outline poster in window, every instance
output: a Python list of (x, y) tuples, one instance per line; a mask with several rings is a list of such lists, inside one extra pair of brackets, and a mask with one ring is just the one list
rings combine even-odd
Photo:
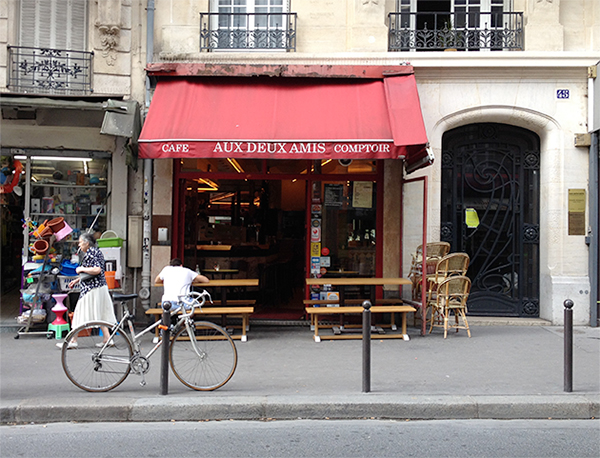
[(357, 181), (353, 183), (353, 207), (358, 208), (372, 208), (373, 188), (373, 182), (369, 181)]
[(343, 184), (325, 184), (325, 206), (343, 206)]
[(321, 243), (311, 243), (311, 257), (318, 258), (320, 263), (320, 255), (321, 247)]

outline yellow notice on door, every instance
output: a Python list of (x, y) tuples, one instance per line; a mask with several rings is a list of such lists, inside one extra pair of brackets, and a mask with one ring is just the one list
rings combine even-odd
[(478, 227), (480, 223), (477, 212), (474, 208), (466, 208), (465, 211), (465, 221), (468, 228), (476, 228)]
[(321, 253), (321, 243), (311, 243), (311, 256), (314, 257), (320, 257)]

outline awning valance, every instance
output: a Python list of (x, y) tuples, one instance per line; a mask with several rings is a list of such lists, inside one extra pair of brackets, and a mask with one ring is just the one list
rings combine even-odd
[(426, 150), (427, 141), (414, 74), (386, 77), (381, 80), (349, 79), (260, 77), (252, 78), (213, 78), (209, 77), (161, 79), (157, 85), (139, 141), (140, 157), (147, 158), (228, 157), (262, 159), (405, 159), (409, 170), (428, 165), (431, 161)]

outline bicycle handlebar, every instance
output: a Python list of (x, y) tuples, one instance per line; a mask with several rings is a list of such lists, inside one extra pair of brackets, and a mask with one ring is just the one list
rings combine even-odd
[(181, 309), (183, 317), (188, 317), (192, 316), (196, 308), (201, 308), (205, 304), (207, 299), (212, 305), (213, 301), (211, 295), (205, 289), (200, 293), (193, 291), (186, 295), (178, 296), (178, 300), (183, 306)]

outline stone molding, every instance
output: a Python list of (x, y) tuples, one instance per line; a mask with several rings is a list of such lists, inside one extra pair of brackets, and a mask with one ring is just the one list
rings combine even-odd
[(96, 27), (98, 29), (102, 54), (106, 61), (107, 65), (114, 66), (117, 59), (117, 50), (120, 44), (121, 26), (121, 0), (105, 0), (98, 3), (98, 11)]
[(100, 41), (102, 49), (102, 55), (106, 60), (107, 64), (110, 66), (114, 66), (116, 59), (117, 49), (119, 45), (121, 27), (116, 25), (97, 25), (100, 36)]

